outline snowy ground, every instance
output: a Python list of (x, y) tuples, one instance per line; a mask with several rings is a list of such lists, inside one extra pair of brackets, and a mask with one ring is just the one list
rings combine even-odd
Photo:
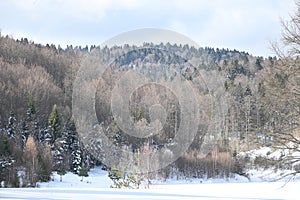
[(291, 182), (287, 184), (284, 182), (272, 182), (262, 181), (261, 176), (265, 177), (269, 172), (258, 173), (255, 171), (252, 172), (252, 180), (250, 183), (245, 177), (238, 177), (228, 180), (203, 180), (197, 179), (180, 181), (176, 180), (158, 181), (153, 182), (149, 189), (141, 189), (137, 190), (129, 189), (113, 189), (109, 186), (113, 184), (106, 174), (108, 173), (98, 168), (90, 170), (89, 177), (85, 177), (81, 182), (81, 178), (71, 173), (66, 174), (60, 183), (58, 175), (54, 174), (54, 181), (46, 183), (39, 183), (39, 188), (24, 188), (0, 189), (0, 199), (124, 199), (145, 199), (150, 200), (165, 199), (206, 199), (215, 200), (228, 199), (232, 200), (241, 199), (251, 200), (256, 199), (274, 200), (285, 199), (300, 199), (300, 195), (299, 191), (300, 185), (300, 181)]

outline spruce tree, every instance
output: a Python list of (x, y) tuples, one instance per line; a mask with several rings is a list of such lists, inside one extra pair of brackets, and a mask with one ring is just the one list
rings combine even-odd
[(8, 121), (8, 124), (6, 129), (7, 133), (9, 136), (10, 137), (15, 137), (16, 132), (15, 128), (16, 130), (16, 119), (14, 115), (14, 112), (11, 111), (10, 114)]
[(46, 182), (50, 180), (53, 166), (51, 150), (50, 146), (44, 145), (43, 144), (39, 146), (38, 153), (38, 160), (39, 166), (37, 174), (38, 178), (38, 180), (42, 182)]
[(39, 130), (38, 121), (36, 115), (36, 113), (33, 100), (32, 98), (29, 98), (28, 105), (26, 112), (25, 119), (23, 122), (22, 127), (22, 133), (23, 143), (25, 144), (30, 134), (31, 135), (32, 135), (35, 140), (35, 141), (39, 141)]
[(58, 113), (56, 104), (54, 104), (53, 107), (52, 111), (49, 117), (48, 124), (49, 127), (52, 132), (53, 136), (53, 137), (54, 142), (57, 138), (60, 138), (62, 133), (61, 132), (61, 121), (59, 116)]
[(69, 147), (72, 151), (73, 144), (78, 140), (78, 132), (77, 134), (75, 123), (73, 118), (72, 117), (66, 127), (67, 137), (67, 141), (69, 145)]
[(87, 166), (84, 164), (82, 164), (81, 169), (79, 171), (78, 175), (82, 177), (81, 181), (83, 181), (83, 177), (88, 177), (88, 166)]
[(70, 158), (69, 163), (71, 171), (79, 175), (83, 161), (83, 151), (81, 147), (81, 144), (79, 140), (77, 131), (76, 130), (75, 123), (73, 118), (71, 118), (69, 122), (66, 125), (65, 130), (63, 135), (65, 135), (62, 137), (66, 138), (66, 144), (67, 144), (70, 155)]
[(74, 173), (79, 174), (80, 170), (81, 170), (82, 162), (82, 151), (80, 147), (79, 141), (75, 141), (77, 142), (73, 144), (73, 149), (71, 153), (71, 169)]
[(65, 160), (66, 154), (59, 141), (58, 140), (55, 146), (55, 150), (53, 151), (54, 167), (54, 168), (57, 172), (59, 176), (60, 174), (60, 181), (62, 181), (62, 174), (63, 176), (66, 172), (67, 171), (66, 166)]
[(42, 134), (43, 134), (44, 138), (44, 143), (51, 147), (52, 148), (54, 143), (54, 139), (52, 138), (54, 138), (53, 134), (52, 129), (48, 127), (49, 128), (45, 128)]

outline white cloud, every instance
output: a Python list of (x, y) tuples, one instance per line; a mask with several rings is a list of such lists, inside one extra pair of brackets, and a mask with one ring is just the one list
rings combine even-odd
[[(194, 7), (200, 6), (200, 7), (204, 6), (208, 10), (209, 14), (205, 19), (198, 18), (194, 19), (190, 27), (186, 32), (193, 32), (194, 38), (197, 41), (203, 46), (225, 47), (249, 51), (256, 55), (264, 54), (265, 55), (271, 53), (269, 49), (269, 41), (280, 37), (280, 23), (279, 17), (287, 18), (289, 10), (294, 7), (294, 1), (286, 1), (286, 4), (282, 4), (282, 1), (239, 1), (235, 0), (231, 1), (225, 1), (217, 0), (215, 1), (206, 1), (206, 4), (199, 3), (194, 5)], [(189, 8), (190, 13), (191, 12), (198, 9)]]
[(190, 37), (201, 45), (210, 46), (227, 47), (250, 51), (256, 54), (266, 54), (268, 41), (276, 39), (280, 37), (280, 27), (279, 16), (286, 18), (289, 13), (293, 13), (295, 7), (294, 0), (225, 0), (173, 0), (171, 1), (159, 0), (48, 0), (14, 0), (0, 2), (0, 20), (1, 28), (4, 32), (19, 33), (24, 33), (27, 37), (35, 39), (38, 38), (40, 42), (57, 43), (90, 44), (94, 43), (99, 44), (99, 38), (108, 38), (121, 32), (146, 27), (165, 28), (185, 34)]

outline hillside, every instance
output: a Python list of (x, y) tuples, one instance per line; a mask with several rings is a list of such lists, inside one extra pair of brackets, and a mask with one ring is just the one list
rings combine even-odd
[[(127, 134), (118, 124), (112, 113), (111, 106), (113, 90), (124, 73), (131, 70), (144, 74), (149, 80), (171, 82), (179, 75), (191, 84), (200, 110), (200, 117), (194, 120), (197, 124), (195, 136), (187, 151), (172, 164), (151, 175), (167, 177), (176, 172), (183, 177), (229, 177), (236, 173), (245, 175), (244, 169), (247, 165), (247, 160), (237, 158), (238, 153), (259, 147), (277, 144), (274, 134), (278, 128), (285, 130), (291, 121), (298, 119), (291, 106), (298, 99), (290, 99), (288, 82), (292, 76), (285, 71), (284, 62), (298, 62), (298, 60), (256, 57), (236, 50), (205, 48), (196, 49), (187, 45), (155, 44), (145, 44), (141, 47), (125, 45), (121, 47), (69, 47), (65, 49), (51, 45), (43, 46), (27, 39), (15, 40), (9, 37), (0, 36), (0, 109), (1, 134), (0, 141), (1, 181), (5, 181), (8, 186), (18, 186), (17, 170), (24, 170), (26, 173), (24, 186), (33, 185), (37, 181), (49, 181), (52, 170), (56, 170), (63, 175), (68, 171), (83, 175), (96, 164), (103, 164), (107, 155), (94, 153), (103, 151), (103, 146), (98, 147), (95, 140), (90, 141), (93, 145), (87, 147), (78, 135), (72, 115), (72, 105), (73, 83), (85, 57), (100, 54), (102, 62), (109, 66), (99, 79), (96, 94), (96, 111), (98, 122), (107, 137), (119, 148), (129, 148), (134, 152), (142, 152), (147, 148), (154, 151), (169, 150), (166, 144), (176, 142), (176, 134), (184, 117), (180, 97), (189, 95), (175, 93), (171, 90), (158, 84), (145, 84), (134, 91), (129, 102), (130, 116), (136, 125), (143, 124), (147, 126), (151, 124), (151, 116), (150, 109), (153, 104), (161, 104), (165, 109), (166, 122), (156, 135), (140, 139)], [(115, 158), (122, 165), (124, 155), (118, 154)], [(38, 159), (36, 163), (29, 161)]]

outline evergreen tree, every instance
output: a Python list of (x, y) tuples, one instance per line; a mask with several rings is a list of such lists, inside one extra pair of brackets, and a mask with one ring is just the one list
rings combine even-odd
[(33, 99), (34, 98), (30, 97), (28, 103), (28, 108), (27, 113), (31, 116), (35, 114), (36, 113), (34, 104)]
[(9, 137), (7, 133), (5, 133), (0, 135), (0, 184), (3, 180), (4, 181), (5, 187), (9, 179), (9, 171), (13, 163), (13, 159), (11, 156), (11, 149), (9, 141)]
[(49, 117), (48, 124), (48, 125), (51, 130), (53, 134), (53, 138), (54, 142), (57, 138), (60, 138), (62, 133), (61, 132), (61, 121), (59, 116), (58, 113), (56, 104), (54, 104), (52, 111)]
[(40, 128), (39, 131), (38, 140), (40, 144), (41, 142), (41, 144), (45, 142), (45, 129), (44, 128)]
[(10, 116), (8, 119), (8, 123), (7, 127), (2, 130), (0, 130), (0, 182), (4, 181), (4, 186), (7, 187), (19, 187), (19, 182), (18, 180), (16, 164), (17, 164), (21, 163), (22, 151), (20, 147), (19, 142), (21, 142), (21, 138), (19, 134), (18, 135), (17, 122), (13, 112), (10, 112)]
[(54, 139), (53, 139), (54, 137), (52, 131), (52, 129), (50, 128), (45, 128), (42, 134), (44, 135), (44, 143), (51, 147), (53, 147)]
[(68, 123), (67, 122), (65, 133), (66, 131), (67, 137), (67, 142), (71, 151), (72, 151), (73, 145), (74, 144), (75, 144), (78, 139), (78, 132), (77, 134), (75, 123), (73, 118), (72, 117)]
[(257, 58), (255, 64), (255, 65), (257, 69), (258, 70), (262, 70), (263, 68), (262, 64), (260, 63), (262, 62), (261, 59), (262, 58)]
[(78, 141), (73, 144), (73, 149), (71, 155), (71, 161), (72, 167), (71, 169), (74, 173), (79, 174), (80, 170), (81, 170), (82, 162), (82, 149), (81, 151), (80, 146), (79, 141)]
[(10, 138), (11, 137), (15, 137), (16, 132), (15, 128), (16, 130), (16, 119), (13, 112), (11, 110), (10, 115), (8, 120), (8, 124), (6, 130)]
[(52, 159), (51, 148), (47, 145), (41, 145), (39, 146), (38, 155), (38, 160), (39, 166), (37, 175), (39, 181), (45, 182), (49, 181), (51, 177), (50, 177), (52, 170), (52, 164), (53, 166)]
[(57, 139), (55, 143), (56, 145), (55, 144), (54, 156), (53, 154), (55, 164), (55, 168), (60, 176), (60, 181), (62, 181), (62, 175), (63, 175), (69, 170), (70, 164), (69, 166), (70, 154), (70, 150), (68, 140), (68, 132), (65, 131), (62, 133), (62, 137)]
[(84, 153), (81, 147), (81, 144), (79, 140), (77, 131), (76, 130), (75, 123), (73, 118), (72, 117), (66, 125), (65, 128), (63, 135), (63, 139), (65, 147), (66, 148), (68, 149), (69, 153), (69, 167), (71, 170), (73, 172), (77, 174), (80, 172), (83, 161), (83, 157), (84, 157), (83, 153)]
[(66, 172), (67, 171), (66, 166), (65, 159), (66, 153), (63, 148), (60, 140), (56, 142), (55, 149), (53, 152), (54, 166), (54, 171), (55, 169), (60, 176), (60, 181), (62, 181), (62, 174), (63, 176)]
[(11, 150), (9, 140), (9, 135), (5, 133), (3, 134), (1, 134), (0, 137), (0, 157), (7, 157), (11, 155)]
[(38, 123), (36, 115), (35, 107), (34, 106), (33, 99), (31, 98), (29, 98), (28, 105), (25, 117), (25, 119), (23, 122), (22, 129), (22, 133), (23, 143), (25, 144), (30, 134), (31, 135), (32, 135), (35, 140), (35, 141), (39, 141), (39, 130)]
[(82, 177), (81, 181), (83, 181), (83, 177), (88, 177), (88, 167), (84, 164), (83, 163), (79, 171), (78, 175)]

